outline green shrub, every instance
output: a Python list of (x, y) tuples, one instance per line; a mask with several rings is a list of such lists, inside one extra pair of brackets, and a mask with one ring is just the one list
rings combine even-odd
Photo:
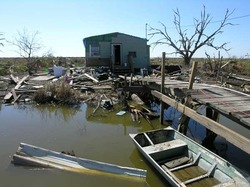
[(14, 72), (19, 73), (27, 72), (28, 71), (28, 67), (24, 65), (16, 65), (18, 66), (14, 66), (13, 69)]
[(3, 67), (0, 67), (0, 76), (3, 76), (8, 75), (8, 69)]

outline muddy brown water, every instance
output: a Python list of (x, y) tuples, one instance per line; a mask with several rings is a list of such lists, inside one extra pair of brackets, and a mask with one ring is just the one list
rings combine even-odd
[[(152, 126), (142, 119), (140, 124), (131, 121), (129, 113), (119, 117), (115, 115), (117, 111), (109, 112), (99, 109), (95, 116), (91, 116), (93, 109), (84, 104), (78, 108), (61, 107), (44, 105), (40, 106), (24, 105), (8, 106), (0, 105), (0, 179), (0, 186), (9, 187), (23, 186), (28, 187), (57, 187), (55, 186), (66, 187), (72, 186), (76, 187), (80, 186), (89, 187), (97, 186), (108, 187), (112, 186), (127, 187), (169, 186), (164, 181), (150, 165), (144, 160), (135, 147), (128, 134), (142, 131), (151, 130)], [(74, 173), (53, 169), (30, 168), (19, 166), (15, 166), (11, 163), (12, 157), (21, 142), (27, 143), (56, 151), (69, 151), (74, 150), (75, 154), (80, 157), (131, 167), (139, 168), (147, 170), (147, 178), (143, 180), (135, 180), (131, 178), (116, 177), (92, 172), (87, 172), (83, 174)], [(158, 128), (158, 120), (154, 120), (152, 124), (154, 128)]]
[[(77, 108), (59, 106), (43, 105), (38, 106), (34, 105), (20, 105), (8, 106), (0, 104), (0, 180), (0, 186), (9, 187), (18, 187), (22, 186), (29, 187), (54, 187), (58, 186), (63, 187), (80, 187), (100, 186), (104, 187), (108, 186), (131, 187), (153, 187), (170, 186), (161, 176), (142, 156), (135, 147), (128, 134), (140, 132), (165, 127), (159, 125), (159, 119), (153, 120), (151, 126), (142, 117), (140, 123), (132, 122), (128, 113), (122, 116), (115, 115), (122, 108), (117, 106), (113, 112), (108, 112), (100, 108), (94, 115), (91, 115), (94, 109), (84, 104)], [(133, 167), (147, 170), (147, 177), (143, 180), (134, 180), (136, 179), (109, 175), (104, 173), (86, 172), (82, 174), (54, 169), (47, 169), (15, 166), (11, 163), (12, 157), (18, 147), (20, 142), (28, 143), (37, 146), (56, 151), (74, 151), (77, 156), (85, 158), (129, 167)], [(233, 162), (246, 167), (243, 169), (247, 170), (248, 166), (249, 155), (243, 153), (239, 154), (239, 149), (227, 150), (227, 156)], [(194, 124), (193, 128), (198, 128)], [(236, 156), (236, 151), (239, 156)]]

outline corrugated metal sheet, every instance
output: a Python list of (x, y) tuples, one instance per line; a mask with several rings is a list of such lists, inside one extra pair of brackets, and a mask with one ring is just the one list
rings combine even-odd
[(99, 35), (88, 37), (83, 39), (83, 44), (84, 42), (85, 47), (88, 46), (89, 43), (93, 44), (97, 43), (96, 44), (100, 42), (111, 42), (113, 36), (114, 37), (118, 37), (116, 36), (120, 33), (116, 32), (115, 33), (111, 33), (107, 34)]
[(114, 33), (110, 33), (99, 35), (93, 36), (84, 38), (83, 41), (83, 42), (85, 46), (86, 47), (88, 43), (97, 43), (101, 41), (104, 42), (111, 42), (112, 38), (113, 37), (117, 37), (119, 35), (123, 35), (136, 38), (144, 40), (147, 40), (144, 38), (142, 38), (126, 34), (117, 32), (112, 32)]

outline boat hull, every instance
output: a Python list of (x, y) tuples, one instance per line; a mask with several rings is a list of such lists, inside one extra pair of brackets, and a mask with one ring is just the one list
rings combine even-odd
[(250, 186), (249, 183), (242, 174), (235, 169), (233, 165), (189, 138), (170, 127), (167, 128), (135, 134), (129, 134), (138, 149), (142, 154), (158, 171), (172, 186), (186, 186), (190, 184), (194, 185), (199, 183), (205, 186)]

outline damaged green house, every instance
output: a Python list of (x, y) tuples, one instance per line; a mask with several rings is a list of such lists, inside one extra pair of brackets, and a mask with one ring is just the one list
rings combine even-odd
[(85, 47), (86, 66), (90, 67), (109, 66), (114, 73), (128, 73), (132, 72), (134, 73), (139, 72), (143, 68), (149, 69), (150, 64), (149, 45), (147, 45), (147, 39), (116, 32), (106, 34), (93, 36), (82, 39)]

